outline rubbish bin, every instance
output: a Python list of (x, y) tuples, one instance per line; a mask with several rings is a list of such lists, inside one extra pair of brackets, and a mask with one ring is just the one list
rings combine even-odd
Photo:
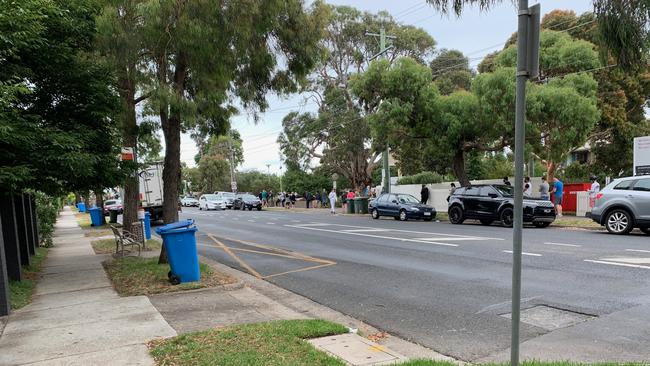
[(109, 210), (109, 223), (117, 223), (118, 213), (118, 211), (116, 210)]
[(356, 198), (355, 199), (355, 213), (360, 214), (368, 214), (368, 198), (366, 197), (358, 197)]
[(171, 269), (168, 275), (171, 283), (176, 284), (196, 281), (200, 281), (200, 273), (195, 235), (197, 229), (194, 225), (194, 220), (184, 220), (157, 228), (156, 231), (162, 238), (167, 254)]
[(102, 226), (104, 223), (102, 210), (101, 209), (97, 207), (93, 207), (88, 210), (90, 214), (92, 227), (93, 226)]
[(347, 206), (346, 213), (349, 214), (354, 214), (355, 212), (355, 207), (354, 200), (352, 199), (347, 199)]
[(146, 241), (147, 240), (151, 239), (151, 229), (150, 218), (151, 214), (149, 212), (145, 212), (143, 221), (144, 227), (144, 232)]
[(77, 207), (80, 213), (85, 213), (86, 211), (85, 203), (81, 202), (80, 201), (77, 205)]

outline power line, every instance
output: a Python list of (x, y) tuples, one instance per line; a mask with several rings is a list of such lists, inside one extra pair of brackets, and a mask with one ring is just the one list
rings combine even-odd
[(413, 5), (408, 7), (397, 13), (393, 15), (394, 18), (401, 17), (403, 13), (407, 12), (416, 7), (421, 7), (422, 5), (423, 4), (419, 2), (421, 1), (416, 1)]

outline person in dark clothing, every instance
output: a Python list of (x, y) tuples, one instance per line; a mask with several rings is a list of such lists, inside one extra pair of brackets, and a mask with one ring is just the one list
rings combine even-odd
[(305, 192), (304, 196), (305, 198), (306, 204), (306, 208), (309, 209), (312, 200), (312, 196), (310, 192)]
[(511, 186), (511, 182), (510, 182), (508, 177), (507, 176), (503, 178), (503, 184), (507, 186)]
[(426, 205), (429, 199), (429, 189), (425, 186), (427, 185), (422, 184), (421, 195), (421, 203)]

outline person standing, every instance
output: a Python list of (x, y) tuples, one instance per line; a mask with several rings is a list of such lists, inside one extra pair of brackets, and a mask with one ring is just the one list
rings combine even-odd
[(590, 206), (592, 208), (594, 207), (595, 203), (596, 196), (600, 190), (600, 185), (597, 180), (596, 176), (592, 175), (590, 178), (591, 182), (592, 182), (591, 186), (589, 190)]
[(549, 200), (549, 188), (550, 190), (549, 184), (546, 179), (546, 177), (542, 177), (542, 183), (541, 183), (539, 188), (540, 198), (544, 199), (545, 200)]
[(304, 196), (306, 203), (306, 208), (309, 209), (311, 204), (312, 198), (313, 198), (310, 192), (305, 192)]
[(420, 191), (421, 197), (421, 203), (426, 205), (429, 199), (429, 190), (424, 183), (423, 185), (422, 183), (421, 193)]
[(450, 196), (454, 194), (457, 187), (456, 187), (455, 183), (452, 182), (450, 185), (450, 191), (449, 189), (450, 194), (449, 194)]
[(330, 213), (332, 214), (336, 214), (336, 210), (335, 209), (337, 197), (335, 189), (332, 189), (328, 196), (329, 200), (330, 208)]
[(268, 205), (268, 194), (266, 190), (263, 190), (261, 194), (262, 198), (262, 203), (263, 207), (267, 207)]
[(323, 208), (327, 206), (328, 198), (328, 194), (324, 188), (321, 193), (321, 204)]
[(511, 182), (510, 182), (508, 177), (506, 175), (503, 179), (503, 184), (507, 186), (511, 186)]
[(532, 195), (532, 186), (530, 177), (526, 176), (524, 179), (523, 192), (524, 196), (529, 197), (533, 196)]
[(284, 208), (285, 206), (286, 196), (285, 192), (280, 192), (279, 197), (280, 202), (282, 207)]
[(322, 194), (318, 191), (317, 190), (314, 199), (314, 208), (320, 208), (321, 200), (322, 200), (321, 195)]
[(290, 198), (291, 208), (295, 208), (296, 198), (297, 200), (297, 195), (295, 191), (291, 193)]
[(553, 189), (552, 194), (553, 192), (553, 202), (555, 206), (557, 217), (559, 218), (563, 217), (562, 212), (563, 186), (563, 182), (559, 179), (556, 177), (553, 178), (554, 184)]

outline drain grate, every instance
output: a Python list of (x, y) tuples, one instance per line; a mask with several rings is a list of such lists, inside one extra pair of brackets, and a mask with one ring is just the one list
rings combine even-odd
[[(538, 305), (521, 311), (521, 322), (542, 328), (549, 331), (567, 327), (595, 318), (595, 316), (589, 315), (542, 305)], [(503, 314), (500, 316), (510, 319), (511, 317), (511, 313)]]

